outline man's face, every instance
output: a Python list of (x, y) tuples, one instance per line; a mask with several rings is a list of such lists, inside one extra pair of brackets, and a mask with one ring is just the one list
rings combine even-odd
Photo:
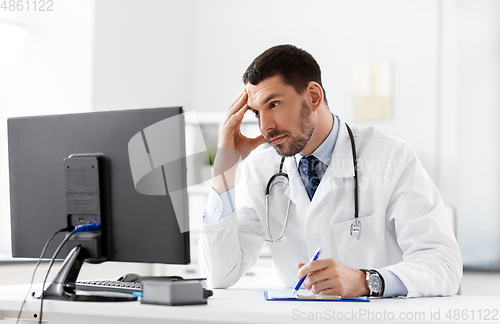
[(298, 94), (292, 86), (284, 84), (280, 76), (276, 75), (268, 78), (255, 85), (248, 84), (246, 88), (248, 95), (248, 109), (254, 113), (257, 118), (261, 133), (269, 144), (273, 146), (280, 155), (285, 156), (292, 156), (302, 151), (309, 141), (315, 129), (316, 125), (311, 115), (311, 110), (307, 103), (307, 91), (302, 94)]

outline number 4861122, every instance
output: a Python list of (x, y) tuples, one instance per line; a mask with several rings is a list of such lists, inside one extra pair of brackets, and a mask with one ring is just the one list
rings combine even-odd
[(53, 0), (3, 0), (0, 6), (0, 10), (13, 12), (32, 11), (53, 11)]

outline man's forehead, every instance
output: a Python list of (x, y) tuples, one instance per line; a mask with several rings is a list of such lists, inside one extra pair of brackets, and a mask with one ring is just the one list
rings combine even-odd
[(256, 85), (248, 83), (246, 86), (246, 91), (248, 95), (248, 101), (251, 102), (258, 101), (262, 100), (264, 96), (269, 95), (271, 92), (277, 95), (285, 93), (288, 89), (286, 88), (291, 87), (284, 83), (279, 75), (277, 75), (265, 79), (260, 82)]
[(250, 83), (246, 85), (246, 91), (248, 95), (248, 98), (251, 99), (255, 100), (258, 95), (267, 89), (267, 88), (264, 83), (264, 86), (261, 81), (261, 83), (254, 85), (250, 84)]

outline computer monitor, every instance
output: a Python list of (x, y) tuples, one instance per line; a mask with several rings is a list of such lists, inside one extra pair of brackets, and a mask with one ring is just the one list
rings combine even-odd
[[(78, 233), (68, 241), (68, 249), (61, 251), (57, 258), (65, 258), (71, 248), (78, 246), (83, 247), (83, 259), (92, 262), (112, 261), (178, 264), (188, 264), (190, 260), (185, 152), (185, 127), (182, 107), (161, 108), (12, 118), (8, 118), (8, 136), (11, 214), (12, 256), (16, 258), (38, 258), (47, 239), (56, 231), (69, 225), (95, 223), (101, 225), (98, 233)], [(50, 257), (58, 244), (52, 244), (45, 255)]]

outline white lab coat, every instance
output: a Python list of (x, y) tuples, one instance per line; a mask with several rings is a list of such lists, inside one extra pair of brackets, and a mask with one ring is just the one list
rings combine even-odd
[[(283, 169), (290, 176), (290, 184), (287, 189), (277, 188), (271, 195), (271, 228), (274, 238), (278, 237), (282, 229), (288, 198), (292, 201), (285, 242), (270, 243), (276, 287), (292, 287), (296, 284), (297, 262), (306, 263), (318, 247), (324, 249), (320, 258), (335, 258), (350, 268), (385, 268), (399, 277), (408, 290), (408, 297), (445, 295), (456, 294), (463, 274), (461, 255), (441, 197), (416, 155), (414, 149), (405, 141), (385, 135), (372, 127), (351, 127), (354, 135), (358, 160), (359, 218), (361, 222), (361, 236), (359, 240), (349, 234), (349, 230), (354, 218), (354, 171), (350, 140), (345, 124), (341, 119), (337, 141), (331, 161), (312, 200), (308, 198), (293, 157), (286, 158)], [(255, 263), (264, 245), (267, 231), (265, 212), (265, 188), (268, 181), (279, 169), (280, 157), (272, 147), (251, 155), (239, 165), (241, 176), (236, 185), (236, 212), (212, 224), (202, 224), (199, 246), (199, 258), (201, 266), (213, 288), (224, 288), (235, 284)]]

